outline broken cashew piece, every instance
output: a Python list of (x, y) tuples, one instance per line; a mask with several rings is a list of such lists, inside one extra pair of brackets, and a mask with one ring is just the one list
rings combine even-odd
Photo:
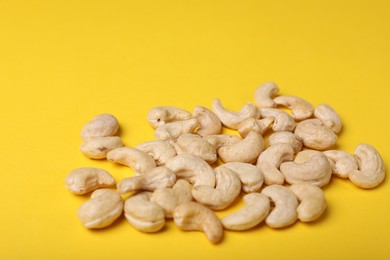
[(254, 96), (254, 101), (256, 105), (260, 108), (269, 108), (276, 107), (276, 104), (273, 99), (277, 94), (279, 90), (278, 86), (273, 82), (266, 82), (258, 87), (255, 91)]
[(208, 109), (202, 106), (196, 106), (194, 109), (194, 116), (197, 120), (199, 124), (199, 128), (198, 128), (197, 132), (200, 136), (213, 135), (220, 134), (222, 129), (222, 124), (221, 122), (215, 113)]
[(260, 110), (259, 108), (260, 115), (262, 118), (273, 117), (274, 119), (272, 129), (274, 132), (285, 131), (293, 132), (296, 125), (294, 118), (291, 116), (286, 112), (285, 111), (274, 108), (261, 108)]
[(179, 137), (174, 145), (175, 151), (176, 149), (177, 154), (187, 153), (198, 156), (210, 164), (214, 163), (217, 159), (217, 153), (215, 147), (208, 142), (208, 141), (204, 139), (200, 136), (195, 134), (184, 134)]
[(315, 108), (314, 112), (314, 116), (322, 121), (325, 126), (329, 128), (337, 134), (342, 130), (342, 121), (340, 117), (334, 109), (330, 106), (326, 104), (320, 104)]
[(310, 118), (313, 114), (314, 110), (314, 108), (311, 103), (302, 98), (294, 96), (289, 96), (285, 95), (287, 96), (279, 96), (275, 98), (274, 97), (274, 102), (278, 105), (280, 105), (289, 108), (292, 112), (292, 116), (295, 120), (300, 121)]
[(302, 141), (304, 146), (313, 149), (319, 150), (323, 150), (328, 149), (335, 145), (337, 139), (337, 135), (329, 128), (323, 125), (322, 121), (318, 119), (306, 119), (306, 120), (299, 122), (296, 127), (294, 132), (298, 140)]
[(193, 116), (189, 112), (183, 109), (171, 106), (159, 106), (152, 108), (148, 113), (147, 120), (153, 128), (156, 128), (166, 123), (172, 122), (175, 121), (180, 121), (189, 119)]
[(268, 141), (268, 143), (270, 146), (275, 144), (278, 143), (284, 143), (289, 145), (292, 147), (293, 147), (295, 153), (298, 153), (302, 148), (302, 142), (297, 139), (294, 133), (293, 133), (286, 131), (282, 131), (280, 132), (276, 132), (269, 136)]
[(68, 174), (65, 180), (65, 185), (69, 191), (75, 194), (85, 194), (97, 189), (102, 188), (113, 186), (115, 185), (115, 181), (113, 177), (106, 171), (102, 169), (89, 167), (79, 168), (74, 170)]
[(357, 170), (358, 170), (358, 164), (355, 158), (350, 154), (346, 152), (337, 150), (328, 150), (323, 152), (327, 157), (331, 165), (333, 174), (334, 174), (339, 177), (344, 178), (348, 178), (350, 172)]
[(84, 138), (84, 139), (80, 146), (80, 149), (85, 156), (92, 159), (102, 159), (106, 158), (108, 152), (116, 148), (123, 147), (122, 139), (118, 136), (108, 136), (106, 137), (88, 137)]
[(119, 127), (119, 124), (117, 119), (111, 114), (101, 114), (96, 116), (89, 122), (83, 127), (80, 135), (82, 138), (93, 137), (98, 137), (111, 136), (115, 135)]
[(198, 125), (196, 118), (191, 118), (191, 119), (167, 123), (160, 126), (154, 131), (154, 135), (157, 141), (158, 140), (169, 141), (169, 142), (174, 143), (177, 139), (180, 136), (186, 133), (193, 133)]
[(269, 117), (261, 119), (249, 118), (248, 118), (241, 122), (239, 125), (237, 130), (242, 138), (244, 138), (247, 136), (249, 132), (254, 131), (260, 134), (261, 135), (265, 134), (264, 133), (270, 126), (273, 123), (274, 119), (273, 117)]
[(135, 147), (136, 148), (150, 155), (155, 161), (157, 166), (160, 166), (165, 164), (169, 159), (174, 157), (175, 155), (176, 157), (176, 151), (172, 145), (167, 141), (155, 140), (151, 141), (148, 141), (140, 144)]
[(122, 148), (117, 148), (110, 151), (107, 155), (107, 160), (113, 162), (125, 165), (131, 168), (135, 171), (135, 174), (141, 174), (157, 166), (153, 158), (148, 154), (138, 149), (130, 147), (120, 147)]

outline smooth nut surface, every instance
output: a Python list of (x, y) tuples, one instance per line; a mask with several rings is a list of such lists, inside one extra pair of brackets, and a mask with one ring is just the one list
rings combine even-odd
[(291, 132), (294, 131), (296, 124), (294, 118), (291, 116), (286, 112), (285, 111), (274, 108), (261, 108), (260, 110), (259, 108), (260, 115), (262, 118), (273, 117), (274, 119), (272, 129), (275, 132), (283, 131), (287, 131)]
[(208, 141), (204, 139), (200, 136), (196, 134), (184, 134), (179, 137), (174, 145), (175, 151), (176, 149), (177, 154), (188, 153), (197, 156), (201, 158), (210, 164), (214, 163), (217, 159), (217, 154), (215, 146), (211, 145)]
[(298, 140), (302, 141), (304, 146), (313, 149), (319, 150), (323, 150), (328, 149), (335, 145), (337, 139), (337, 135), (329, 128), (323, 125), (322, 121), (318, 119), (308, 119), (298, 123), (296, 127), (294, 132)]
[(83, 127), (80, 136), (83, 138), (92, 137), (96, 137), (111, 136), (115, 135), (119, 127), (119, 125), (118, 121), (114, 115), (110, 114), (101, 114), (96, 116), (89, 122)]
[(279, 91), (279, 89), (276, 83), (272, 82), (267, 82), (263, 84), (256, 88), (254, 95), (254, 101), (256, 105), (260, 108), (271, 108), (276, 106), (276, 104), (273, 99), (277, 94)]
[(122, 147), (123, 145), (122, 140), (120, 137), (116, 136), (108, 136), (106, 137), (88, 137), (84, 138), (84, 139), (80, 146), (80, 149), (85, 156), (92, 159), (102, 159), (106, 158), (108, 152), (116, 148)]
[(280, 105), (289, 108), (292, 112), (292, 116), (295, 120), (299, 121), (310, 118), (313, 114), (314, 110), (314, 108), (311, 103), (310, 103), (304, 99), (296, 96), (290, 96), (284, 95), (286, 96), (279, 96), (275, 98), (274, 97), (274, 102), (278, 105)]
[(302, 148), (302, 142), (297, 139), (294, 133), (286, 131), (282, 131), (280, 132), (276, 132), (269, 136), (268, 141), (269, 146), (271, 146), (277, 143), (284, 143), (289, 145), (292, 147), (293, 147), (295, 153), (298, 153)]
[(186, 133), (193, 133), (197, 127), (198, 125), (196, 118), (192, 118), (185, 120), (172, 122), (161, 125), (154, 131), (154, 135), (157, 141), (158, 140), (169, 141), (169, 142), (174, 143), (177, 139), (180, 136)]
[(160, 166), (165, 164), (169, 159), (174, 157), (175, 155), (176, 157), (176, 151), (171, 143), (167, 141), (156, 140), (152, 140), (154, 141), (150, 141), (144, 142), (136, 146), (136, 148), (150, 155), (155, 161), (157, 166)]
[(342, 130), (342, 121), (340, 117), (336, 111), (330, 106), (326, 104), (320, 104), (315, 108), (314, 112), (314, 116), (322, 121), (325, 126), (329, 128), (337, 134)]
[(133, 169), (136, 174), (141, 174), (157, 166), (153, 158), (148, 154), (136, 148), (128, 147), (121, 147), (112, 150), (107, 153), (107, 160), (113, 162), (125, 165)]
[(328, 150), (323, 152), (328, 158), (329, 161), (331, 165), (333, 174), (337, 175), (339, 177), (344, 178), (348, 178), (349, 174), (353, 171), (358, 170), (358, 164), (354, 156), (346, 152), (337, 150)]
[(197, 120), (199, 124), (199, 126), (197, 132), (200, 136), (212, 135), (216, 135), (221, 133), (222, 128), (222, 124), (216, 114), (207, 108), (202, 106), (196, 106), (194, 109), (194, 116)]
[(87, 167), (83, 167), (74, 170), (68, 174), (65, 180), (65, 185), (69, 191), (75, 194), (85, 194), (97, 189), (101, 188), (110, 187), (115, 185), (115, 181), (111, 174), (104, 170), (99, 168)]
[(189, 112), (183, 109), (171, 106), (158, 106), (153, 108), (149, 111), (147, 116), (147, 120), (153, 128), (156, 128), (166, 123), (172, 122), (175, 121), (180, 121), (189, 119), (193, 116)]

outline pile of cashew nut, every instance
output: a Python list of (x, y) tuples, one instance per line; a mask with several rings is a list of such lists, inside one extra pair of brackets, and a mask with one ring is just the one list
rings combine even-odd
[[(112, 114), (102, 114), (95, 117), (82, 128), (81, 135), (83, 139), (80, 149), (86, 157), (93, 159), (103, 159), (130, 167), (135, 174), (116, 183), (111, 174), (102, 169), (88, 167), (75, 169), (66, 178), (65, 183), (68, 190), (76, 194), (86, 194), (92, 192), (91, 198), (78, 209), (78, 217), (86, 228), (104, 228), (111, 224), (123, 214), (134, 229), (144, 232), (156, 232), (161, 230), (170, 219), (183, 230), (202, 230), (211, 242), (218, 243), (223, 239), (224, 229), (239, 231), (253, 228), (263, 221), (271, 228), (281, 228), (293, 225), (296, 221), (309, 222), (317, 220), (327, 208), (323, 188), (333, 176), (350, 179), (352, 183), (361, 188), (374, 188), (384, 180), (385, 170), (382, 158), (373, 145), (359, 144), (352, 155), (341, 150), (332, 150), (342, 128), (342, 121), (333, 108), (323, 103), (316, 107), (300, 97), (280, 95), (278, 85), (269, 81), (255, 89), (254, 103), (248, 102), (238, 111), (227, 110), (218, 98), (213, 101), (211, 109), (197, 105), (192, 113), (176, 107), (160, 106), (151, 108), (146, 119), (154, 129), (155, 140), (144, 142), (134, 147), (124, 146), (120, 137), (116, 135), (119, 125), (118, 121)], [(245, 205), (238, 210), (220, 219), (215, 212), (226, 209), (241, 197)], [(224, 128), (236, 130), (237, 134), (223, 134)], [(116, 185), (116, 190), (110, 188)]]

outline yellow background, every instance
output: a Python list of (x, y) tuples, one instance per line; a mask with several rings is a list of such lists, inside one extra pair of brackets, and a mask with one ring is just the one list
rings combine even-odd
[(65, 190), (64, 179), (71, 170), (82, 166), (101, 167), (112, 173), (117, 181), (133, 174), (128, 168), (104, 161), (86, 159), (79, 150), (81, 127), (95, 115), (101, 113), (113, 113), (119, 120), (124, 143), (130, 147), (153, 138), (153, 131), (146, 121), (147, 111), (156, 105), (172, 105), (192, 111), (195, 105), (210, 107), (213, 99), (219, 97), (227, 109), (238, 110), (247, 101), (253, 102), (254, 91), (259, 84), (272, 80), (280, 86), (280, 94), (301, 96), (314, 104), (329, 103), (343, 118), (344, 128), (338, 141), (338, 148), (352, 153), (357, 144), (364, 142), (374, 145), (382, 155), (386, 165), (390, 164), (389, 132), (390, 68), (390, 0), (352, 1), (142, 1), (83, 1), (77, 0), (34, 1), (0, 0), (0, 61), (1, 115), (0, 259), (286, 259), (390, 259), (390, 183), (386, 181), (376, 189), (368, 190), (359, 189), (347, 180), (336, 178), (324, 189), (328, 205), (327, 213), (317, 222), (310, 224), (297, 223), (291, 227), (279, 230), (271, 229), (264, 225), (247, 232), (226, 232), (222, 244), (212, 245), (201, 232), (182, 232), (171, 221), (159, 234), (145, 234), (134, 230), (123, 217), (108, 229), (93, 231), (84, 229), (76, 216), (76, 211), (89, 196), (76, 196)]

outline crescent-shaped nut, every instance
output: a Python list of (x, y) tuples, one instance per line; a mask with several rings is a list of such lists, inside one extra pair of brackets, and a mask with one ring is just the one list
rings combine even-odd
[(288, 188), (284, 186), (278, 185), (271, 185), (264, 188), (261, 193), (269, 197), (271, 201), (275, 206), (265, 220), (265, 223), (272, 228), (281, 228), (289, 226), (293, 224), (297, 219), (297, 213), (296, 209), (297, 209), (299, 203), (297, 198), (295, 194)]
[(167, 123), (160, 126), (154, 131), (154, 135), (157, 141), (158, 140), (169, 141), (173, 144), (177, 139), (178, 137), (186, 133), (193, 133), (198, 125), (197, 119), (195, 118), (191, 118), (191, 119)]
[(153, 128), (156, 128), (166, 123), (172, 122), (175, 121), (180, 121), (189, 119), (193, 116), (189, 112), (183, 109), (171, 106), (159, 106), (152, 108), (148, 113), (147, 120)]
[(84, 139), (80, 146), (80, 149), (85, 156), (92, 159), (102, 159), (106, 158), (108, 152), (116, 148), (123, 147), (123, 144), (121, 138), (117, 136), (109, 136), (105, 137), (88, 137), (84, 138)]
[(300, 183), (298, 184), (294, 184), (289, 187), (296, 195), (300, 203), (298, 207), (297, 206), (298, 219), (303, 222), (309, 222), (317, 220), (323, 213), (327, 207), (325, 198), (324, 193), (321, 188), (310, 184), (304, 183)]
[(326, 156), (322, 152), (314, 150), (305, 150), (298, 153), (295, 158), (293, 162), (285, 162), (280, 165), (280, 170), (285, 177), (286, 182), (290, 184), (303, 183), (301, 182), (307, 183), (321, 187), (329, 183), (332, 175), (332, 169), (330, 164)]
[(325, 126), (329, 128), (337, 134), (342, 130), (342, 121), (340, 117), (336, 111), (330, 106), (326, 104), (320, 104), (315, 108), (314, 112), (314, 116), (322, 121)]
[(123, 210), (123, 202), (121, 196), (116, 192), (112, 190), (106, 189), (101, 189), (94, 191), (91, 195), (91, 199), (83, 204), (79, 209), (77, 213), (78, 217), (85, 227), (91, 229), (98, 228), (102, 228), (106, 227), (110, 225), (122, 214)]
[(171, 143), (167, 141), (156, 140), (152, 140), (154, 141), (148, 141), (140, 144), (136, 146), (136, 148), (148, 154), (154, 159), (157, 166), (160, 166), (165, 164), (169, 159), (174, 157), (175, 155), (176, 157), (176, 151)]
[(80, 136), (83, 138), (92, 137), (96, 137), (111, 136), (115, 135), (119, 127), (119, 125), (118, 121), (114, 115), (110, 114), (101, 114), (96, 116), (89, 122), (83, 127)]
[(173, 213), (174, 223), (178, 226), (183, 230), (190, 231), (200, 231), (204, 232), (209, 241), (213, 243), (219, 243), (223, 238), (223, 227), (217, 215), (213, 211), (202, 205), (198, 203), (190, 201), (181, 204), (174, 209)]
[(219, 157), (224, 163), (231, 162), (235, 162), (254, 163), (260, 154), (265, 148), (265, 144), (264, 140), (260, 134), (252, 130), (247, 136), (238, 143), (232, 145), (224, 146), (220, 147), (217, 151)]
[(217, 153), (215, 147), (208, 142), (208, 141), (204, 139), (200, 136), (195, 134), (184, 134), (179, 137), (174, 145), (175, 151), (176, 149), (177, 154), (187, 153), (198, 156), (210, 164), (214, 163), (217, 159)]
[(209, 142), (216, 150), (221, 147), (238, 143), (242, 140), (239, 136), (235, 135), (227, 134), (222, 134), (218, 135), (212, 135), (204, 136), (203, 139)]
[(204, 205), (214, 210), (221, 210), (227, 207), (237, 198), (240, 193), (241, 189), (241, 182), (237, 174), (233, 171), (227, 168), (221, 168), (217, 167), (215, 170), (216, 174), (216, 188), (204, 185), (194, 186), (192, 190), (192, 194), (195, 200)]
[(287, 131), (291, 132), (295, 130), (294, 129), (296, 125), (294, 118), (291, 116), (286, 112), (285, 111), (274, 108), (261, 108), (260, 110), (259, 108), (260, 115), (262, 118), (273, 117), (274, 119), (272, 129), (275, 132), (283, 131)]
[(359, 144), (354, 151), (354, 155), (357, 161), (359, 169), (353, 171), (349, 174), (349, 178), (353, 183), (359, 187), (364, 188), (373, 188), (377, 186), (384, 180), (385, 176), (385, 167), (382, 158), (377, 150), (372, 146), (368, 144)]
[(344, 178), (348, 178), (350, 172), (357, 170), (358, 170), (358, 164), (355, 158), (350, 154), (346, 152), (337, 150), (328, 150), (323, 152), (328, 158), (329, 161), (331, 165), (333, 174), (334, 174), (339, 177)]
[(243, 199), (245, 206), (238, 211), (233, 213), (226, 216), (221, 219), (222, 224), (225, 229), (233, 230), (238, 231), (247, 230), (254, 227), (260, 223), (266, 218), (270, 211), (270, 202), (269, 198), (265, 195), (260, 193), (252, 193), (250, 194), (246, 194)]
[(299, 97), (293, 96), (289, 96), (285, 95), (287, 96), (279, 96), (275, 98), (274, 97), (274, 102), (278, 105), (280, 105), (289, 108), (292, 112), (292, 116), (295, 120), (299, 121), (304, 120), (309, 118), (313, 115), (314, 109), (313, 105), (304, 99)]
[(304, 146), (312, 149), (321, 150), (325, 150), (330, 148), (335, 145), (337, 139), (337, 135), (329, 128), (323, 125), (322, 121), (318, 119), (307, 119), (298, 123), (294, 132), (298, 140), (302, 141)]
[(284, 143), (289, 145), (292, 147), (293, 147), (295, 153), (298, 153), (302, 148), (302, 142), (297, 139), (294, 133), (292, 133), (287, 131), (284, 131), (280, 132), (276, 132), (271, 135), (268, 139), (268, 143), (270, 146), (275, 144), (278, 143)]
[(264, 133), (270, 126), (273, 123), (274, 119), (273, 117), (269, 117), (261, 119), (249, 118), (248, 118), (241, 122), (239, 125), (237, 130), (242, 138), (244, 138), (250, 133), (248, 132), (254, 131), (260, 134), (261, 135), (265, 134)]
[(266, 82), (258, 87), (255, 91), (254, 96), (254, 101), (256, 105), (260, 108), (269, 108), (276, 107), (276, 104), (273, 99), (277, 94), (279, 90), (278, 86), (273, 82)]
[(89, 167), (79, 168), (74, 170), (68, 174), (65, 180), (65, 185), (69, 191), (75, 194), (85, 194), (97, 189), (102, 188), (113, 186), (115, 185), (115, 181), (113, 177), (106, 171), (102, 169)]
[(141, 174), (157, 166), (153, 158), (148, 154), (138, 149), (130, 147), (122, 147), (111, 150), (107, 155), (107, 160), (113, 162), (125, 165), (133, 169), (136, 174)]
[(199, 124), (199, 128), (197, 129), (197, 133), (201, 136), (212, 135), (216, 135), (221, 133), (222, 128), (222, 124), (221, 122), (215, 113), (205, 107), (201, 106), (196, 106), (194, 109), (194, 116), (197, 120)]

